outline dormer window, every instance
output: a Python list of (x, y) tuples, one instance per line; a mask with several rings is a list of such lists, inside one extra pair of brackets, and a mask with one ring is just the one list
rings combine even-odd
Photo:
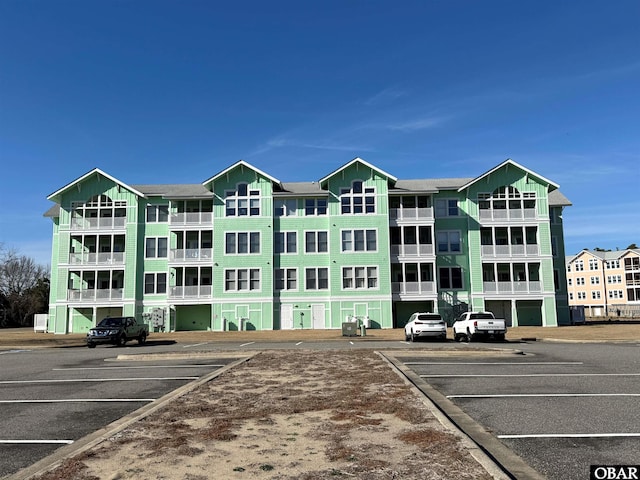
[(355, 180), (352, 183), (350, 188), (344, 188), (340, 190), (341, 212), (343, 214), (375, 214), (376, 210), (376, 193), (374, 187), (366, 187), (361, 180)]
[(229, 190), (225, 191), (225, 206), (226, 216), (260, 216), (260, 190), (254, 189), (249, 189), (247, 183), (238, 183), (235, 190)]

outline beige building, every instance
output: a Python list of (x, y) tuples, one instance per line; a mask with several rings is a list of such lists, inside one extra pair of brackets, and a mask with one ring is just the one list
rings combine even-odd
[(604, 317), (615, 318), (619, 316), (628, 318), (640, 317), (640, 249), (629, 249), (618, 251), (603, 251), (583, 250), (576, 255), (566, 257), (567, 279), (567, 288), (570, 307), (584, 307), (586, 317)]

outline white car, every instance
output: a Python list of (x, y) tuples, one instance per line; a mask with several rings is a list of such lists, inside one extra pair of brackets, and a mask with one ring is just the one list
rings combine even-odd
[(416, 341), (417, 339), (426, 337), (435, 338), (442, 341), (446, 341), (447, 325), (440, 315), (441, 314), (433, 313), (415, 312), (417, 313), (412, 314), (409, 320), (405, 326), (405, 340)]

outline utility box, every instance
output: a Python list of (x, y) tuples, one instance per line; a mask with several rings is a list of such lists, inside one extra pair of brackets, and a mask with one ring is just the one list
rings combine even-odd
[(356, 336), (357, 334), (357, 322), (343, 322), (342, 325), (342, 335), (345, 336)]

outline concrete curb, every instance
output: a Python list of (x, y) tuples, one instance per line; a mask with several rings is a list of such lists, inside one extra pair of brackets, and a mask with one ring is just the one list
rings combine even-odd
[[(485, 455), (476, 458), (490, 474), (495, 467), (501, 473), (512, 479), (525, 480), (544, 480), (545, 477), (528, 465), (517, 455), (484, 429), (474, 420), (448, 399), (400, 361), (388, 352), (378, 352), (384, 357), (411, 383), (466, 437)], [(490, 463), (482, 463), (488, 459)]]
[(153, 402), (142, 407), (126, 416), (121, 418), (97, 431), (87, 435), (71, 444), (57, 450), (52, 454), (40, 460), (32, 465), (4, 478), (4, 480), (26, 480), (37, 475), (41, 475), (61, 465), (64, 461), (80, 454), (90, 449), (136, 422), (152, 414), (177, 398), (212, 380), (223, 373), (251, 359), (257, 352), (249, 355), (244, 352), (241, 358), (199, 379), (193, 381), (165, 395)]

